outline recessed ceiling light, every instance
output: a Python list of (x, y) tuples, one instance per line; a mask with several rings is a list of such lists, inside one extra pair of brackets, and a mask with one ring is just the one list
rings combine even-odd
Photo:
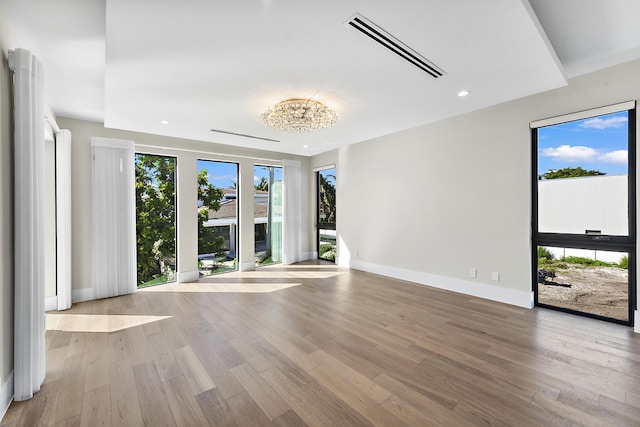
[(470, 94), (470, 91), (466, 90), (463, 90), (458, 93), (459, 98), (460, 97), (464, 97)]
[(307, 145), (303, 145), (303, 148), (307, 148), (310, 146)]
[(170, 123), (166, 120), (161, 120), (160, 123), (164, 125), (166, 125)]

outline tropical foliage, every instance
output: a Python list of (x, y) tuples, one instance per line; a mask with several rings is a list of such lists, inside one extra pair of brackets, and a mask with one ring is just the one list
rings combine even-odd
[(323, 174), (319, 173), (320, 186), (319, 190), (320, 194), (320, 209), (324, 216), (321, 222), (328, 223), (336, 223), (336, 189), (334, 184), (327, 178), (332, 176), (335, 181), (335, 177), (331, 175), (323, 176)]
[(198, 211), (198, 254), (219, 254), (224, 243), (224, 237), (219, 235), (214, 237), (214, 227), (205, 227), (204, 224), (209, 218), (209, 210), (218, 211), (221, 206), (221, 201), (224, 196), (223, 190), (214, 186), (209, 182), (206, 170), (201, 170), (198, 174), (197, 178), (198, 186), (198, 200), (202, 202), (203, 207)]
[(562, 169), (550, 170), (542, 174), (542, 178), (549, 180), (551, 179), (570, 178), (576, 177), (595, 176), (601, 176), (607, 174), (598, 170), (587, 170), (581, 167), (567, 167)]
[(176, 217), (175, 178), (176, 158), (142, 154), (137, 154), (135, 167), (136, 173), (136, 214), (137, 258), (137, 270), (138, 286), (142, 285), (159, 277), (172, 275), (175, 267), (176, 240), (175, 221)]

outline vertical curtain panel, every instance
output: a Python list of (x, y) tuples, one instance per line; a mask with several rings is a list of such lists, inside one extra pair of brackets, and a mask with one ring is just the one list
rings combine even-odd
[(44, 224), (42, 214), (44, 203), (44, 113), (42, 65), (28, 50), (17, 49), (9, 53), (9, 66), (14, 75), (14, 223), (15, 227), (14, 244), (14, 280), (15, 302), (14, 329), (14, 400), (19, 401), (29, 399), (40, 389), (46, 375), (44, 280)]
[(57, 310), (65, 310), (72, 306), (71, 254), (71, 211), (72, 207), (71, 196), (71, 131), (63, 129), (55, 134), (56, 190), (56, 242), (57, 264), (56, 280), (57, 288)]
[(302, 193), (301, 176), (301, 162), (294, 160), (289, 160), (285, 159), (283, 162), (283, 231), (283, 264), (292, 264), (302, 260), (302, 238), (301, 234), (302, 220), (301, 210), (302, 202), (301, 197)]
[(94, 137), (92, 141), (93, 160), (92, 177), (93, 235), (93, 248), (94, 286), (97, 298), (104, 298), (136, 292), (136, 242), (135, 219), (135, 188), (134, 145), (133, 141)]

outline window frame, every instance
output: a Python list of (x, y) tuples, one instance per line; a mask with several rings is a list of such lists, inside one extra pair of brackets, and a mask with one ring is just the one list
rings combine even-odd
[[(626, 325), (634, 326), (634, 313), (636, 309), (636, 237), (637, 230), (636, 193), (636, 109), (635, 100), (618, 104), (537, 121), (531, 122), (531, 205), (532, 209), (531, 224), (531, 276), (534, 295), (534, 306), (542, 307)], [(545, 127), (623, 111), (627, 112), (628, 124), (628, 235), (624, 236), (610, 235), (598, 235), (540, 232), (538, 228), (538, 153), (538, 129)], [(628, 270), (629, 279), (628, 298), (628, 321), (546, 304), (539, 302), (537, 272), (538, 263), (537, 250), (539, 246), (556, 247), (610, 251), (628, 252), (629, 265)]]

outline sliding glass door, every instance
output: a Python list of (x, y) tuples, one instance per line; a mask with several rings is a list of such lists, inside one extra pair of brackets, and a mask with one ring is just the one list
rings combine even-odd
[(633, 324), (633, 311), (635, 307), (635, 242), (636, 238), (635, 167), (635, 109), (624, 109), (580, 118), (565, 122), (553, 123), (533, 129), (533, 250), (534, 292), (536, 305), (585, 315), (625, 324)]
[(237, 270), (238, 266), (238, 181), (238, 163), (204, 160), (198, 160), (198, 173), (197, 177), (198, 189), (198, 263), (200, 277), (204, 277)]
[(175, 281), (176, 259), (176, 158), (172, 157), (137, 153), (135, 157), (136, 215), (137, 261), (137, 281), (138, 287), (142, 287)]

